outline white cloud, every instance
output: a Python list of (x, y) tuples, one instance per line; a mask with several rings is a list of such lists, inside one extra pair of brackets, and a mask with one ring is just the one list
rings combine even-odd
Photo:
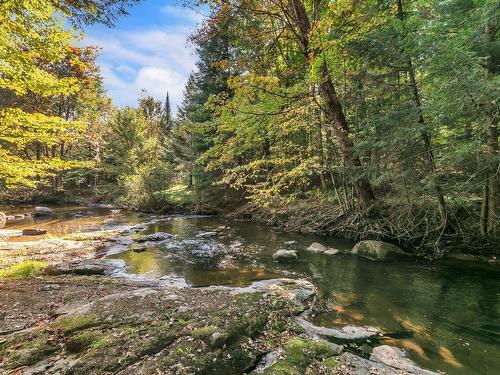
[(186, 41), (191, 29), (185, 26), (158, 28), (135, 30), (129, 30), (109, 35), (105, 33), (90, 36), (86, 38), (86, 44), (103, 47), (98, 61), (105, 84), (109, 94), (117, 105), (135, 105), (142, 88), (146, 89), (148, 93), (158, 99), (163, 100), (168, 90), (174, 108), (181, 103), (184, 86), (190, 73), (195, 68), (195, 55), (191, 47), (187, 45)]
[(177, 18), (180, 18), (196, 23), (202, 22), (205, 17), (202, 14), (191, 9), (183, 8), (170, 5), (165, 6), (160, 9), (162, 13), (168, 16), (173, 16)]
[(182, 99), (182, 93), (185, 82), (184, 76), (174, 71), (167, 68), (154, 66), (148, 66), (140, 69), (135, 80), (134, 85), (138, 90), (145, 89), (151, 95), (157, 98), (164, 99), (168, 90), (173, 103), (179, 103)]

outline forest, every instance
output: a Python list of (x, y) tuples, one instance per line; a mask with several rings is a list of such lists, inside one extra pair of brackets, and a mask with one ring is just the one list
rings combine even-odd
[[(490, 0), (410, 1), (230, 1), (187, 2), (186, 6), (204, 6), (210, 13), (190, 38), (199, 58), (184, 90), (184, 100), (177, 112), (171, 107), (166, 86), (166, 99), (160, 102), (144, 92), (135, 108), (115, 108), (105, 92), (97, 63), (98, 47), (75, 47), (79, 24), (101, 22), (110, 25), (136, 1), (51, 2), (47, 1), (9, 1), (2, 3), (1, 82), (0, 174), (3, 200), (26, 200), (39, 193), (95, 196), (136, 209), (164, 210), (182, 209), (200, 212), (219, 212), (261, 220), (289, 230), (323, 232), (351, 238), (384, 238), (438, 255), (450, 248), (466, 247), (471, 251), (492, 251), (498, 247), (499, 214), (498, 85), (500, 52), (498, 39), (499, 3)], [(75, 26), (68, 29), (53, 12), (59, 12)]]
[[(0, 0), (0, 374), (303, 375), (483, 375), (500, 373), (500, 272), (500, 162), (498, 125), (500, 114), (500, 2), (491, 0)], [(192, 24), (184, 47), (194, 51), (182, 84), (163, 84), (158, 58), (172, 57), (171, 66), (183, 61), (172, 26), (188, 21)], [(112, 88), (113, 72), (136, 72), (127, 63), (148, 60), (161, 96), (144, 81), (118, 82), (119, 92)], [(124, 51), (122, 22), (135, 25), (136, 39), (158, 51), (170, 49), (170, 55), (141, 55), (148, 48)], [(101, 45), (92, 34), (97, 29), (107, 36)], [(128, 95), (134, 103), (120, 103), (119, 94)], [(103, 59), (114, 54), (114, 65)]]

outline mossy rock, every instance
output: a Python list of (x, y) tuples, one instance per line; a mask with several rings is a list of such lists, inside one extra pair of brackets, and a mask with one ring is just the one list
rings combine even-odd
[(404, 255), (405, 253), (397, 246), (393, 244), (381, 241), (366, 240), (357, 243), (352, 250), (352, 253), (374, 260), (381, 260), (386, 259), (389, 254), (395, 254)]

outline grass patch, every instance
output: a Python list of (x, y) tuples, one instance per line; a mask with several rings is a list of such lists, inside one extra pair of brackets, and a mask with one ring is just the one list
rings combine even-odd
[(0, 270), (0, 279), (14, 279), (12, 280), (20, 279), (32, 276), (39, 274), (43, 268), (47, 266), (47, 263), (42, 261), (34, 261), (28, 260), (11, 266)]
[(155, 192), (154, 195), (161, 198), (164, 202), (177, 206), (182, 206), (191, 205), (195, 203), (194, 195), (192, 191), (187, 186), (183, 185), (175, 185), (170, 188), (166, 190)]

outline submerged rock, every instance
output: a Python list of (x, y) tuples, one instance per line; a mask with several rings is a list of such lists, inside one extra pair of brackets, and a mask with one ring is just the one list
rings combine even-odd
[(49, 207), (37, 206), (34, 210), (33, 216), (38, 217), (42, 217), (51, 216), (53, 213), (52, 209), (48, 208)]
[(149, 242), (147, 241), (153, 242), (157, 242), (166, 240), (170, 239), (174, 237), (172, 234), (164, 232), (158, 232), (151, 234), (140, 237), (134, 240), (140, 243), (143, 242)]
[(22, 235), (30, 235), (28, 236), (35, 235), (42, 235), (47, 233), (47, 230), (45, 229), (23, 229), (22, 231)]
[(273, 254), (273, 259), (278, 261), (289, 260), (293, 260), (298, 259), (298, 255), (296, 251), (292, 250), (280, 249)]
[(331, 248), (327, 250), (324, 253), (324, 254), (329, 255), (335, 255), (341, 253), (342, 251), (338, 249)]
[(307, 250), (314, 253), (319, 253), (329, 255), (333, 255), (341, 253), (342, 251), (338, 249), (333, 248), (329, 248), (319, 243), (315, 242), (310, 245), (306, 250)]
[(393, 244), (381, 241), (367, 240), (357, 243), (352, 250), (352, 254), (357, 254), (364, 257), (375, 260), (382, 260), (386, 258), (390, 253), (395, 254), (399, 254), (404, 255), (405, 253), (397, 246)]
[(420, 368), (411, 360), (406, 357), (406, 352), (402, 349), (386, 345), (382, 345), (374, 348), (370, 356), (370, 360), (375, 361), (406, 372), (410, 374), (427, 375), (438, 375), (437, 373), (432, 371), (426, 370)]

